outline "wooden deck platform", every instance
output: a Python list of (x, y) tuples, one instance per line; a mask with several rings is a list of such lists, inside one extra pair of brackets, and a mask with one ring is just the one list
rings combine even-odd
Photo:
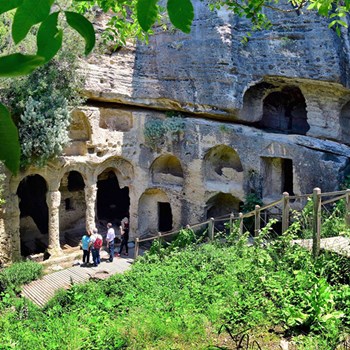
[[(338, 236), (334, 237), (324, 238), (320, 240), (320, 248), (323, 249), (337, 253), (344, 256), (350, 257), (350, 238), (341, 236)], [(312, 250), (312, 246), (313, 242), (312, 239), (302, 239), (298, 240), (293, 240), (294, 243), (302, 246), (310, 250)]]
[(130, 269), (133, 262), (133, 258), (124, 257), (120, 258), (116, 257), (112, 263), (107, 262), (107, 255), (102, 253), (101, 256), (102, 260), (100, 265), (97, 267), (84, 267), (80, 265), (72, 267), (45, 275), (40, 279), (23, 286), (22, 291), (22, 296), (27, 298), (39, 306), (42, 307), (52, 298), (57, 291), (62, 288), (67, 289), (73, 284), (86, 282), (92, 278), (104, 278), (109, 277), (117, 273), (122, 273)]

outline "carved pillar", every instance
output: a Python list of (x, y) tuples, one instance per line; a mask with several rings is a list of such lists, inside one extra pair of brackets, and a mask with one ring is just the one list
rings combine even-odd
[(61, 195), (60, 191), (56, 190), (57, 191), (49, 191), (47, 194), (47, 201), (49, 213), (49, 239), (48, 250), (51, 255), (57, 255), (61, 253), (60, 244), (59, 221), (59, 210), (61, 199)]
[(95, 184), (87, 184), (85, 187), (85, 191), (86, 211), (86, 228), (87, 230), (91, 230), (96, 227), (95, 218), (96, 215), (95, 210), (96, 201), (97, 193), (97, 185)]
[(20, 239), (20, 219), (19, 202), (17, 194), (9, 194), (6, 198), (6, 202), (0, 210), (0, 259), (2, 263), (12, 262), (20, 260), (21, 256)]

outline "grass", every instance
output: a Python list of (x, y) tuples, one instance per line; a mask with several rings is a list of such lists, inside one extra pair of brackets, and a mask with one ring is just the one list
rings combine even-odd
[(161, 254), (149, 254), (138, 260), (130, 271), (122, 275), (116, 275), (104, 281), (90, 282), (84, 285), (75, 285), (68, 291), (60, 291), (43, 310), (24, 299), (18, 298), (7, 292), (3, 293), (0, 316), (0, 349), (141, 349), (236, 349), (239, 335), (234, 342), (230, 335), (249, 334), (251, 346), (256, 339), (263, 348), (277, 349), (282, 338), (293, 340), (298, 349), (330, 349), (335, 347), (347, 332), (350, 321), (350, 288), (341, 271), (349, 269), (350, 263), (332, 254), (324, 254), (317, 261), (313, 261), (309, 253), (298, 246), (289, 244), (290, 235), (283, 236), (273, 242), (262, 245), (264, 232), (255, 246), (246, 245), (247, 236), (230, 238), (229, 243), (218, 242), (199, 246), (192, 245), (180, 250), (173, 245), (168, 249), (161, 248)]

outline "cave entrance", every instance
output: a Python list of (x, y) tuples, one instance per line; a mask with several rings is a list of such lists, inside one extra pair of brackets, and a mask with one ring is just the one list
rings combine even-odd
[(160, 232), (164, 232), (169, 231), (172, 229), (172, 223), (173, 219), (172, 214), (171, 207), (170, 203), (166, 202), (158, 202), (158, 229)]
[(46, 200), (47, 186), (45, 179), (39, 175), (31, 175), (24, 178), (20, 183), (17, 190), (17, 194), (19, 198), (20, 220), (21, 255), (26, 256), (45, 252), (48, 246), (48, 208)]
[(64, 249), (66, 244), (71, 247), (78, 246), (83, 233), (85, 232), (86, 220), (85, 183), (82, 175), (77, 171), (73, 170), (64, 174), (61, 181), (59, 190), (61, 194), (60, 219), (59, 221), (60, 227), (60, 242)]
[(293, 163), (291, 159), (280, 158), (274, 157), (262, 157), (263, 183), (263, 197), (271, 197), (275, 198), (281, 196), (282, 192), (287, 192), (291, 195), (294, 195), (293, 188)]
[(118, 179), (113, 169), (107, 169), (102, 173), (98, 176), (97, 187), (97, 216), (99, 220), (103, 220), (117, 224), (126, 216), (129, 217), (130, 198), (129, 197), (129, 188), (125, 187), (121, 189), (119, 185)]
[(307, 121), (307, 114), (305, 98), (299, 88), (295, 87), (285, 87), (282, 91), (272, 92), (263, 100), (263, 113), (261, 121), (258, 124), (259, 127), (270, 131), (291, 134), (298, 134), (305, 135), (310, 128), (310, 127)]

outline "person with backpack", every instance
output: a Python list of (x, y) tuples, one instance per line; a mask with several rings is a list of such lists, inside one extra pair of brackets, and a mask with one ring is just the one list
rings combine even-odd
[(94, 230), (93, 228), (93, 233), (90, 238), (90, 248), (92, 253), (93, 263), (95, 267), (99, 265), (100, 263), (100, 250), (102, 246), (103, 240), (102, 236), (99, 234), (97, 228), (95, 228)]
[(121, 238), (121, 243), (119, 251), (118, 256), (121, 256), (122, 251), (124, 246), (125, 246), (125, 251), (126, 251), (125, 255), (128, 256), (128, 249), (129, 231), (129, 221), (127, 217), (124, 217), (121, 222), (120, 230)]

